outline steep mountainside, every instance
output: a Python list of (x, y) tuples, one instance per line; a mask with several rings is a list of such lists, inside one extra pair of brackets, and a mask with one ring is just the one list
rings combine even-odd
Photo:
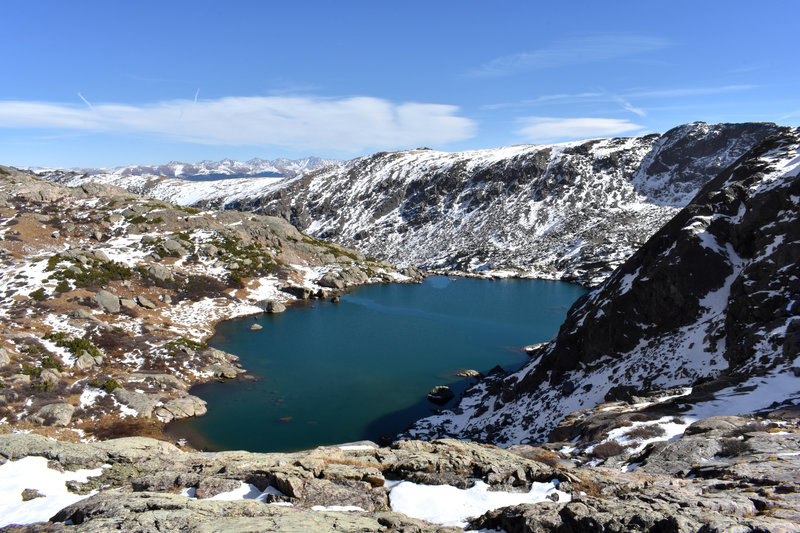
[(100, 176), (50, 175), (46, 177), (75, 185), (87, 179), (102, 180), (142, 193), (186, 204), (233, 208), (283, 217), (307, 233), (357, 248), (365, 254), (387, 259), (397, 264), (472, 271), (503, 270), (506, 274), (575, 280), (594, 286), (603, 280), (695, 195), (699, 188), (762, 139), (778, 130), (772, 124), (719, 124), (690, 123), (667, 132), (636, 138), (617, 138), (547, 146), (521, 146), (457, 153), (443, 153), (426, 149), (376, 154), (285, 180), (270, 179), (214, 184), (201, 189), (180, 181), (115, 175)]
[(411, 436), (449, 435), (508, 444), (541, 439), (569, 412), (645, 391), (686, 386), (671, 403), (691, 417), (751, 412), (800, 398), (800, 281), (798, 270), (800, 259), (800, 151), (800, 129), (785, 129), (778, 135), (768, 138), (705, 186), (695, 199), (628, 260), (603, 285), (574, 304), (554, 341), (534, 353), (530, 362), (511, 375), (496, 374), (470, 390), (454, 412), (445, 412), (420, 421), (407, 434)]

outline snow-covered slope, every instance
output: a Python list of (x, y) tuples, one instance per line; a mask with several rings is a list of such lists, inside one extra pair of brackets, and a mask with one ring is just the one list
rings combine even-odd
[(407, 435), (429, 437), (446, 435), (505, 444), (541, 439), (568, 413), (640, 392), (675, 387), (694, 387), (691, 393), (677, 400), (691, 417), (756, 411), (800, 399), (800, 227), (800, 129), (785, 129), (758, 145), (703, 188), (693, 201), (643, 246), (602, 285), (574, 304), (554, 341), (534, 354), (530, 362), (510, 375), (495, 374), (469, 390), (456, 409), (418, 421)]
[[(173, 161), (164, 165), (133, 165), (120, 167), (95, 169), (89, 168), (78, 168), (70, 170), (79, 174), (102, 175), (114, 175), (119, 176), (126, 175), (137, 176), (148, 175), (183, 178), (193, 180), (220, 179), (238, 177), (264, 176), (269, 177), (291, 177), (327, 166), (341, 164), (339, 160), (309, 157), (301, 159), (293, 160), (282, 158), (271, 160), (264, 160), (255, 158), (245, 162), (226, 159), (219, 161), (213, 161), (205, 160), (198, 163), (186, 163)], [(38, 172), (51, 169), (43, 169), (33, 168)]]
[(47, 176), (75, 186), (85, 179), (98, 180), (178, 203), (242, 209), (284, 217), (304, 232), (347, 245), (396, 264), (472, 271), (493, 270), (521, 276), (573, 280), (594, 286), (602, 281), (674, 215), (708, 181), (762, 139), (778, 130), (772, 124), (719, 124), (692, 123), (659, 135), (595, 140), (555, 145), (528, 145), (448, 154), (426, 149), (376, 154), (279, 181), (269, 178), (251, 181), (227, 180), (209, 186), (117, 174), (90, 176)]
[(148, 174), (137, 175), (123, 174), (89, 174), (59, 170), (49, 170), (37, 173), (42, 177), (54, 182), (70, 186), (79, 186), (87, 182), (97, 182), (121, 187), (131, 192), (186, 206), (202, 206), (208, 208), (221, 207), (227, 203), (241, 201), (248, 201), (255, 197), (260, 197), (279, 187), (288, 178), (280, 177), (259, 177), (201, 181), (194, 181)]

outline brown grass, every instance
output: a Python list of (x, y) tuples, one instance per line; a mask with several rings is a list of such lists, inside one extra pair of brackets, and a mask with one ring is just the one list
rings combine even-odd
[(721, 457), (735, 457), (749, 452), (751, 448), (746, 441), (735, 438), (726, 438), (721, 441), (721, 451), (717, 454)]
[(645, 426), (643, 425), (635, 428), (625, 435), (633, 439), (643, 440), (662, 436), (666, 433), (662, 426), (656, 425), (649, 425)]
[(559, 462), (561, 458), (558, 454), (549, 450), (542, 449), (526, 457), (530, 459), (544, 464), (551, 467), (557, 467), (561, 466)]
[(637, 422), (644, 422), (654, 420), (662, 417), (661, 416), (653, 413), (638, 412), (633, 414), (629, 418), (629, 420)]
[(622, 454), (628, 447), (614, 440), (610, 440), (597, 445), (593, 449), (591, 453), (593, 456), (606, 459), (612, 457)]
[(100, 423), (94, 429), (86, 429), (100, 440), (136, 436), (140, 436), (149, 437), (161, 440), (168, 440), (164, 435), (158, 421), (154, 419), (150, 419), (130, 418), (111, 422), (106, 424)]

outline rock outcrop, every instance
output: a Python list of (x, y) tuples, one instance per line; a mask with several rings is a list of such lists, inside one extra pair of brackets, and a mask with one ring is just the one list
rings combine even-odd
[(75, 407), (67, 403), (53, 403), (45, 406), (41, 408), (33, 415), (29, 417), (32, 422), (48, 426), (65, 426), (69, 424), (75, 411)]

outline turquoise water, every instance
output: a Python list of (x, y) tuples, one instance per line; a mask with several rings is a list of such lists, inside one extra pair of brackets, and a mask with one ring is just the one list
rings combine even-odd
[[(564, 319), (569, 305), (586, 291), (572, 284), (534, 280), (484, 280), (431, 277), (421, 284), (393, 284), (362, 287), (343, 296), (337, 305), (323, 300), (290, 309), (284, 314), (242, 318), (222, 323), (208, 344), (241, 357), (241, 364), (258, 380), (204, 384), (191, 391), (208, 402), (208, 415), (170, 424), (166, 430), (172, 435), (186, 437), (194, 445), (207, 450), (242, 449), (253, 451), (286, 451), (392, 435), (436, 409), (425, 397), (435, 385), (449, 385), (457, 394), (470, 382), (454, 374), (460, 369), (473, 369), (486, 374), (492, 367), (517, 368), (528, 359), (521, 346), (551, 339)], [(253, 332), (248, 328), (257, 321), (264, 329)]]

